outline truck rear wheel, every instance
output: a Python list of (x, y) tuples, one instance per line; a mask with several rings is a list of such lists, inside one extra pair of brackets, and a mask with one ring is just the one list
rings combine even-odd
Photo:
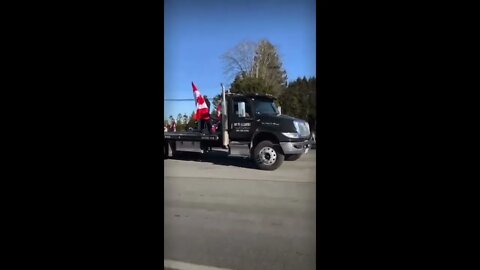
[(168, 159), (168, 153), (169, 155), (168, 147), (169, 149), (168, 142), (165, 142), (163, 148), (163, 159)]
[(164, 146), (164, 159), (167, 159), (171, 158), (169, 157), (170, 155), (173, 159), (174, 158), (179, 155), (175, 148), (175, 142), (169, 141), (165, 141)]
[(285, 160), (290, 161), (294, 161), (299, 159), (302, 155), (303, 154), (292, 154), (288, 155), (285, 155)]
[(258, 168), (264, 170), (274, 170), (278, 168), (283, 162), (284, 156), (279, 147), (279, 146), (274, 144), (270, 141), (262, 141), (255, 146), (253, 156), (254, 161)]

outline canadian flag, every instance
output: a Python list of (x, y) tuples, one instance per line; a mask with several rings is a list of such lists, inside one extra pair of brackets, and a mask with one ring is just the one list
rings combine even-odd
[(192, 83), (193, 93), (196, 101), (196, 105), (197, 111), (195, 115), (195, 119), (198, 120), (209, 120), (210, 118), (210, 114), (209, 109), (207, 106), (203, 97), (200, 93), (198, 89), (192, 81)]

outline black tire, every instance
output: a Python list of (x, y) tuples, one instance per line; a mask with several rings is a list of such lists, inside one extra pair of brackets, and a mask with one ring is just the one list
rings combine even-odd
[(290, 161), (294, 161), (299, 159), (302, 155), (303, 154), (292, 154), (288, 155), (285, 155), (285, 160)]
[(283, 163), (284, 157), (279, 145), (275, 145), (270, 141), (262, 141), (255, 146), (253, 155), (253, 159), (258, 168), (262, 170), (275, 170)]
[(170, 141), (166, 141), (164, 145), (164, 159), (170, 159), (169, 155), (171, 155), (171, 158), (175, 158), (178, 156), (178, 152), (176, 151), (174, 146), (175, 144), (175, 142)]
[(166, 159), (168, 159), (168, 145), (166, 142), (163, 147), (163, 157), (164, 161)]

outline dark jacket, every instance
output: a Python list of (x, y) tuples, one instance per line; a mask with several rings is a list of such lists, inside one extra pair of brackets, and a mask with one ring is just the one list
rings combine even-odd
[(205, 98), (205, 102), (208, 108), (208, 109), (210, 113), (210, 102), (208, 98)]

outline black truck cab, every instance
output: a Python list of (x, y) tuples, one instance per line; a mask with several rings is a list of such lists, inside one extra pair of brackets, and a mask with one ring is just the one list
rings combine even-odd
[(229, 133), (231, 141), (246, 141), (250, 142), (254, 145), (257, 141), (264, 139), (270, 139), (273, 143), (278, 144), (282, 147), (284, 154), (301, 154), (307, 151), (308, 143), (311, 135), (309, 127), (307, 122), (290, 116), (281, 115), (275, 103), (274, 97), (267, 95), (260, 95), (256, 94), (248, 95), (240, 95), (230, 94), (228, 100), (227, 104), (230, 104), (229, 109)]

